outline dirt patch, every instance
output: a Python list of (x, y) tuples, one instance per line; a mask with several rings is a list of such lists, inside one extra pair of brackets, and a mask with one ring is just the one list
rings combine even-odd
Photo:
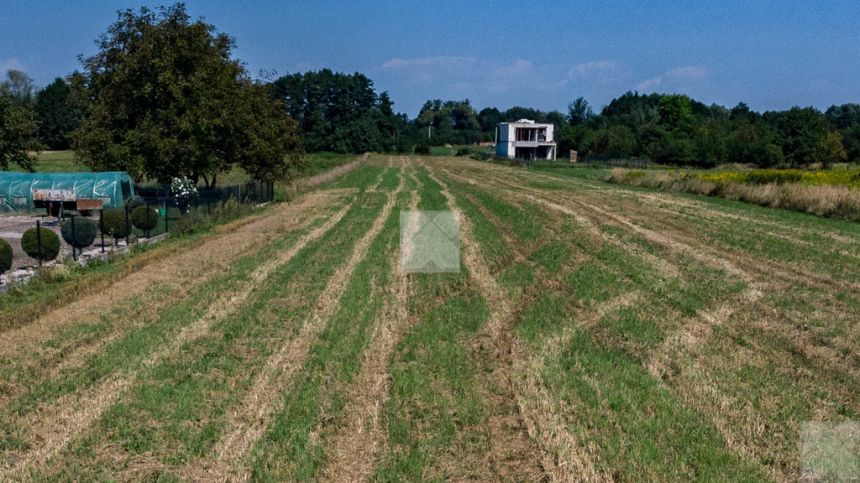
[(321, 237), (345, 215), (351, 206), (347, 205), (325, 223), (314, 230), (276, 258), (257, 268), (251, 275), (251, 280), (239, 290), (223, 297), (207, 311), (205, 315), (184, 328), (164, 347), (152, 354), (137, 368), (126, 374), (118, 374), (110, 377), (82, 393), (65, 396), (53, 403), (25, 416), (21, 426), (26, 427), (33, 446), (29, 450), (15, 456), (6, 476), (23, 475), (31, 468), (58, 453), (71, 439), (87, 429), (100, 417), (105, 410), (117, 401), (122, 393), (132, 386), (141, 372), (174, 353), (184, 344), (205, 334), (214, 323), (238, 308), (257, 286), (261, 283), (276, 269), (287, 262), (307, 244)]
[(393, 208), (396, 198), (396, 193), (402, 190), (403, 180), (402, 175), (397, 189), (389, 194), (387, 202), (369, 230), (356, 244), (348, 262), (339, 268), (327, 283), (326, 288), (320, 296), (315, 309), (309, 320), (301, 327), (299, 334), (268, 359), (244, 399), (231, 414), (224, 433), (214, 447), (215, 461), (208, 460), (196, 461), (181, 470), (180, 474), (195, 480), (243, 481), (248, 479), (250, 470), (246, 459), (253, 446), (263, 434), (274, 415), (281, 411), (282, 401), (281, 393), (292, 378), (303, 366), (311, 347), (325, 327), (327, 321), (337, 310), (339, 301), (356, 266), (365, 256), (370, 245), (379, 233)]

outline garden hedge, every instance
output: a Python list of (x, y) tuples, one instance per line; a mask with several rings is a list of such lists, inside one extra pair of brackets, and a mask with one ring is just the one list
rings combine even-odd
[(126, 224), (126, 217), (124, 209), (106, 209), (103, 213), (104, 233), (116, 239), (124, 238), (129, 235), (128, 229), (131, 229)]
[(81, 217), (74, 217), (74, 231), (72, 224), (72, 219), (68, 219), (64, 220), (61, 226), (61, 234), (66, 243), (78, 249), (82, 249), (91, 246), (95, 240), (97, 232), (97, 226), (95, 222), (87, 218)]
[(131, 215), (131, 221), (134, 226), (139, 229), (147, 232), (155, 228), (159, 221), (159, 212), (155, 208), (144, 205), (139, 205), (132, 210)]
[[(21, 247), (27, 255), (35, 259), (43, 261), (53, 260), (58, 256), (60, 247), (60, 240), (56, 233), (46, 228), (39, 228), (37, 233), (37, 228), (30, 228), (23, 233), (21, 240)], [(41, 247), (38, 239), (41, 238)]]

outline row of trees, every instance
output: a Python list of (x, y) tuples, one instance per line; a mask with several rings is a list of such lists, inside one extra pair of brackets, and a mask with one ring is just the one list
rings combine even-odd
[(427, 100), (414, 120), (396, 112), (387, 92), (376, 93), (372, 80), (360, 73), (344, 74), (327, 70), (287, 75), (270, 82), (254, 81), (240, 62), (231, 56), (235, 40), (201, 20), (192, 20), (181, 3), (170, 7), (120, 11), (116, 22), (97, 40), (98, 53), (82, 60), (82, 69), (37, 91), (27, 74), (11, 70), (0, 86), (0, 170), (15, 164), (32, 170), (34, 150), (73, 148), (80, 161), (94, 170), (126, 170), (135, 177), (162, 180), (183, 176), (214, 186), (217, 174), (238, 165), (260, 180), (286, 178), (300, 162), (300, 151), (366, 152), (426, 152), (430, 144), (466, 144), (494, 140), (497, 123), (525, 118), (555, 124), (560, 154), (574, 148), (584, 155), (623, 158), (647, 158), (661, 163), (706, 166), (730, 162), (748, 163), (760, 166), (828, 164), (846, 160), (860, 160), (860, 104), (835, 105), (823, 113), (811, 107), (756, 113), (741, 103), (731, 109), (714, 104), (709, 106), (682, 95), (624, 93), (596, 113), (582, 97), (572, 102), (565, 113), (517, 106), (503, 111), (491, 106), (477, 111), (468, 100)]
[(285, 114), (298, 122), (305, 148), (309, 151), (329, 151), (347, 153), (404, 151), (409, 149), (411, 138), (406, 117), (394, 113), (393, 104), (387, 92), (376, 93), (371, 80), (363, 74), (357, 73), (349, 75), (324, 69), (317, 72), (298, 73), (281, 77), (274, 81), (269, 88), (271, 95), (282, 104)]
[(591, 111), (581, 98), (570, 106), (567, 123), (561, 126), (558, 137), (560, 144), (585, 153), (619, 158), (640, 157), (667, 164), (694, 165), (706, 167), (729, 162), (745, 163), (763, 167), (783, 165), (802, 166), (818, 163), (825, 165), (848, 160), (860, 160), (860, 106), (852, 104), (831, 107), (825, 114), (811, 107), (758, 113), (742, 103), (730, 109), (714, 104), (709, 106), (682, 95), (651, 94), (645, 95), (629, 92), (611, 101), (598, 115)]
[(731, 109), (714, 104), (709, 106), (683, 95), (627, 93), (613, 100), (597, 114), (584, 98), (579, 98), (569, 104), (567, 114), (556, 111), (545, 112), (531, 108), (514, 107), (504, 111), (491, 107), (477, 112), (468, 101), (427, 100), (414, 122), (422, 137), (429, 131), (433, 144), (464, 144), (493, 140), (497, 123), (525, 118), (555, 125), (560, 153), (575, 149), (581, 154), (609, 158), (645, 158), (664, 164), (711, 166), (732, 162), (750, 164), (763, 167), (784, 165), (803, 166), (819, 163), (825, 166), (847, 160), (860, 161), (860, 104), (833, 106), (823, 113), (811, 107), (758, 113), (741, 103)]

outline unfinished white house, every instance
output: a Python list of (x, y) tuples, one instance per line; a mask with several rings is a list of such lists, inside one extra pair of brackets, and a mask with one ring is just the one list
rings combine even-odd
[(504, 122), (499, 124), (498, 139), (496, 145), (496, 156), (503, 157), (530, 160), (537, 159), (556, 160), (556, 144), (554, 140), (554, 125), (537, 123), (532, 120), (521, 119), (515, 122)]

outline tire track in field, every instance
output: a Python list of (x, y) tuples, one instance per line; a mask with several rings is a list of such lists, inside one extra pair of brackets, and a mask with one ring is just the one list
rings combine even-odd
[(365, 258), (368, 248), (381, 231), (395, 204), (397, 193), (402, 190), (404, 182), (401, 172), (399, 183), (395, 191), (388, 193), (387, 200), (382, 210), (367, 233), (357, 242), (347, 263), (339, 268), (328, 282), (326, 288), (318, 299), (317, 305), (309, 320), (301, 327), (298, 335), (282, 346), (278, 352), (269, 358), (255, 380), (247, 395), (230, 416), (224, 433), (213, 449), (215, 460), (194, 461), (181, 470), (180, 474), (194, 480), (225, 481), (246, 481), (250, 475), (250, 467), (247, 459), (253, 446), (263, 435), (273, 417), (283, 408), (282, 394), (293, 377), (304, 365), (308, 353), (329, 319), (337, 310), (339, 300), (345, 290), (355, 268)]
[[(673, 228), (662, 233), (640, 226), (628, 218), (574, 198), (573, 193), (562, 194), (549, 194), (501, 180), (497, 180), (503, 187), (537, 195), (540, 200), (546, 201), (546, 205), (554, 209), (571, 210), (563, 204), (568, 203), (578, 204), (606, 219), (611, 219), (622, 226), (627, 226), (647, 240), (674, 251), (691, 255), (700, 262), (710, 266), (722, 269), (744, 280), (749, 286), (742, 298), (745, 301), (755, 301), (761, 298), (761, 293), (768, 287), (771, 293), (777, 293), (782, 289), (777, 284), (789, 286), (799, 284), (827, 292), (837, 288), (850, 291), (860, 289), (858, 284), (834, 279), (830, 277), (770, 260), (728, 249), (703, 244), (702, 240)], [(803, 349), (809, 356), (829, 361), (835, 361), (839, 359), (836, 353), (828, 348), (816, 348), (810, 352), (809, 348), (815, 346), (813, 335), (791, 328), (792, 337), (802, 341)], [(841, 307), (841, 315), (848, 309), (846, 302), (830, 299), (832, 305)], [(766, 330), (777, 330), (773, 327)], [(549, 200), (559, 201), (560, 204)]]
[[(543, 206), (573, 218), (579, 225), (583, 227), (591, 238), (600, 243), (608, 243), (644, 260), (655, 268), (666, 279), (676, 278), (681, 274), (677, 265), (670, 261), (650, 253), (635, 245), (626, 243), (614, 236), (601, 230), (600, 226), (601, 222), (593, 216), (589, 216), (557, 203), (536, 196), (531, 193), (541, 193), (537, 190), (522, 187), (519, 191), (506, 191), (493, 194), (515, 204), (524, 198), (533, 204)], [(442, 169), (450, 177), (464, 181), (474, 186), (478, 186), (477, 182), (472, 178), (462, 174), (453, 173), (447, 168)], [(510, 186), (485, 179), (485, 184), (492, 184), (504, 190), (510, 190)]]
[[(509, 396), (520, 400), (511, 372), (524, 353), (524, 349), (514, 331), (517, 320), (516, 308), (511, 305), (507, 296), (500, 290), (487, 265), (479, 253), (479, 248), (472, 236), (473, 228), (469, 219), (461, 214), (454, 197), (443, 182), (439, 179), (431, 167), (427, 175), (438, 184), (451, 209), (457, 214), (462, 225), (461, 239), (465, 263), (469, 270), (469, 275), (478, 286), (490, 309), (490, 317), (477, 336), (489, 339), (493, 353), (493, 373), (486, 375)], [(526, 419), (521, 407), (500, 416), (492, 416), (488, 424), (490, 447), (490, 459), (494, 479), (522, 481), (538, 481), (545, 478), (547, 469), (541, 464), (546, 460), (529, 436), (530, 423)], [(500, 395), (494, 395), (483, 389), (481, 396), (502, 407), (511, 402), (502, 400)], [(582, 470), (586, 472), (589, 465), (582, 464)]]
[(300, 239), (295, 245), (284, 251), (276, 258), (258, 267), (250, 276), (250, 281), (240, 289), (230, 294), (226, 294), (207, 310), (206, 314), (181, 330), (167, 345), (153, 353), (137, 368), (127, 373), (111, 376), (80, 394), (64, 396), (49, 406), (28, 415), (22, 424), (29, 429), (29, 434), (34, 443), (33, 448), (18, 456), (9, 468), (0, 469), (0, 479), (25, 475), (28, 470), (46, 461), (65, 447), (70, 440), (88, 428), (103, 414), (105, 410), (117, 401), (123, 392), (132, 387), (143, 370), (152, 367), (181, 348), (183, 344), (205, 335), (213, 324), (234, 312), (260, 284), (264, 282), (277, 268), (286, 263), (309, 243), (323, 236), (342, 219), (352, 205), (350, 202), (322, 225)]
[[(659, 379), (672, 350), (677, 349), (689, 359), (689, 366), (684, 372), (687, 378), (692, 374), (698, 374), (702, 384), (673, 388), (686, 403), (710, 416), (730, 449), (754, 459), (759, 465), (771, 457), (767, 443), (762, 448), (762, 441), (749, 438), (748, 427), (740, 428), (723, 414), (738, 404), (734, 397), (721, 392), (714, 382), (705, 383), (713, 378), (696, 354), (695, 349), (712, 335), (715, 327), (724, 323), (737, 313), (759, 314), (751, 325), (788, 339), (807, 358), (829, 366), (838, 365), (850, 374), (857, 374), (856, 368), (847, 366), (831, 347), (816, 345), (810, 334), (802, 333), (794, 327), (774, 324), (775, 311), (760, 301), (763, 291), (778, 292), (780, 283), (802, 283), (815, 285), (816, 281), (801, 280), (788, 274), (765, 272), (741, 255), (700, 246), (702, 240), (674, 231), (656, 237), (650, 236), (650, 240), (673, 251), (689, 254), (691, 250), (701, 250), (703, 256), (699, 262), (725, 269), (727, 264), (730, 272), (746, 281), (749, 287), (742, 293), (710, 310), (701, 310), (674, 334), (668, 334), (665, 341), (644, 363), (649, 372)], [(560, 197), (541, 194), (549, 199), (560, 198), (560, 203), (574, 203), (603, 216), (619, 219), (620, 223), (647, 237), (657, 233), (626, 218), (577, 199), (572, 199), (572, 194)], [(746, 424), (764, 428), (775, 423), (757, 411), (743, 411), (741, 416)], [(795, 367), (787, 355), (773, 353), (773, 361), (785, 367)], [(791, 476), (772, 466), (765, 464), (765, 471), (776, 479)], [(725, 264), (708, 263), (709, 260), (723, 260)], [(714, 404), (704, 404), (705, 400)]]
[[(524, 417), (529, 435), (543, 448), (542, 460), (545, 471), (555, 481), (598, 481), (611, 479), (606, 475), (592, 470), (595, 450), (591, 448), (584, 448), (568, 430), (564, 414), (573, 411), (562, 402), (556, 401), (546, 386), (541, 382), (544, 369), (544, 360), (553, 357), (558, 358), (561, 350), (573, 335), (574, 328), (568, 328), (542, 342), (539, 354), (527, 354), (528, 350), (522, 345), (518, 348), (520, 355), (513, 360), (519, 386), (518, 403)], [(551, 290), (564, 275), (559, 273), (554, 277), (541, 267), (525, 257), (521, 250), (519, 242), (507, 232), (507, 227), (483, 206), (467, 194), (465, 195), (500, 232), (509, 246), (513, 248), (515, 259), (526, 263), (531, 267), (540, 283), (533, 290)], [(632, 292), (612, 299), (587, 312), (585, 316), (577, 318), (577, 327), (582, 328), (592, 327), (610, 311), (631, 305), (640, 295)], [(570, 460), (578, 461), (584, 460), (592, 464), (583, 473), (580, 468), (567, 466)], [(457, 177), (451, 173), (444, 170), (447, 175)]]
[[(368, 192), (378, 192), (385, 175), (390, 167), (381, 167), (380, 166), (380, 170), (372, 185), (371, 185), (365, 190)], [(389, 163), (388, 161), (389, 166), (390, 166), (391, 162), (391, 158), (389, 156)]]
[[(773, 324), (776, 314), (773, 308), (760, 302), (763, 293), (778, 293), (782, 285), (791, 286), (797, 284), (807, 285), (825, 291), (833, 290), (833, 285), (850, 291), (855, 284), (835, 280), (818, 274), (808, 273), (804, 270), (794, 269), (782, 270), (782, 265), (772, 262), (764, 263), (758, 257), (750, 256), (735, 252), (704, 246), (701, 241), (690, 235), (668, 230), (665, 235), (639, 225), (629, 219), (582, 201), (570, 199), (570, 201), (617, 220), (623, 225), (640, 234), (648, 240), (668, 248), (672, 251), (681, 252), (704, 264), (719, 268), (745, 282), (747, 286), (740, 298), (741, 305), (749, 312), (756, 312), (769, 315), (759, 320), (756, 325), (762, 329), (792, 340), (792, 344), (808, 358), (827, 365), (837, 365), (860, 378), (860, 370), (846, 363), (845, 357), (839, 353), (839, 349), (816, 341), (814, 335), (797, 328), (801, 321), (794, 320), (785, 313), (782, 317), (792, 320), (793, 324)], [(839, 304), (835, 299), (830, 299), (831, 304)], [(845, 316), (851, 316), (842, 311)]]
[[(397, 259), (408, 260), (411, 252), (409, 245), (401, 246), (405, 249), (401, 254), (397, 249), (392, 257), (392, 268), (393, 282), (384, 306), (376, 321), (370, 343), (364, 352), (365, 356), (360, 369), (348, 392), (348, 401), (343, 410), (343, 425), (327, 444), (330, 459), (322, 473), (324, 481), (365, 481), (369, 480), (379, 455), (385, 445), (386, 435), (380, 416), (380, 410), (384, 403), (389, 390), (390, 380), (388, 369), (392, 355), (399, 342), (416, 321), (409, 314), (407, 303), (410, 290), (408, 277), (399, 267)], [(418, 217), (411, 217), (405, 232), (407, 242), (417, 230)], [(416, 210), (420, 199), (418, 192), (412, 191), (408, 210)]]
[(369, 155), (366, 153), (360, 157), (348, 163), (340, 165), (332, 169), (308, 178), (301, 179), (294, 181), (289, 185), (289, 189), (295, 191), (299, 191), (316, 187), (332, 181), (356, 169), (367, 161)]
[[(716, 209), (709, 202), (679, 197), (678, 195), (683, 193), (656, 191), (651, 193), (627, 190), (623, 189), (632, 185), (616, 184), (614, 188), (617, 192), (629, 199), (645, 199), (658, 203), (662, 203), (695, 210), (701, 214), (712, 219), (719, 218), (745, 222), (763, 227), (764, 233), (791, 241), (797, 242), (798, 240), (788, 236), (775, 234), (764, 227), (774, 228), (795, 234), (806, 235), (827, 236), (840, 243), (856, 245), (860, 243), (860, 239), (847, 237), (834, 233), (826, 233), (803, 226), (797, 226), (771, 219), (752, 217), (737, 213)], [(541, 172), (530, 171), (529, 173), (537, 177), (558, 182), (572, 186), (580, 184), (594, 184), (581, 179)], [(762, 207), (749, 203), (750, 205), (759, 207), (764, 210), (773, 208)], [(609, 184), (606, 182), (600, 181), (600, 183)]]
[[(514, 369), (517, 376), (515, 381), (519, 386), (517, 397), (530, 436), (539, 443), (543, 451), (542, 459), (545, 472), (555, 481), (610, 481), (612, 477), (596, 470), (593, 463), (597, 457), (595, 448), (583, 445), (568, 429), (564, 414), (574, 410), (553, 396), (542, 381), (544, 368), (544, 359), (557, 358), (576, 330), (592, 328), (607, 314), (622, 307), (632, 306), (643, 296), (638, 292), (628, 292), (589, 309), (576, 319), (576, 326), (566, 328), (542, 342), (538, 353), (531, 355), (521, 342), (512, 349), (519, 355), (513, 358)], [(544, 290), (550, 290), (565, 276), (561, 273), (555, 275), (555, 279), (541, 267), (525, 257), (518, 242), (509, 235), (505, 236), (506, 227), (480, 204), (475, 203), (482, 213), (503, 235), (510, 246), (515, 250), (517, 259), (525, 259), (535, 272), (539, 284), (532, 295)], [(558, 205), (565, 214), (575, 213)], [(592, 222), (586, 218), (586, 223)]]
[[(712, 218), (705, 218), (716, 224), (715, 229), (723, 228), (713, 219), (719, 217), (748, 222), (757, 226), (775, 227), (791, 233), (811, 234), (830, 237), (844, 244), (853, 244), (860, 243), (860, 239), (854, 239), (829, 232), (822, 232), (775, 221), (758, 219), (747, 216), (724, 212), (710, 207), (703, 203), (686, 203), (671, 193), (661, 193), (662, 197), (654, 193), (631, 192), (622, 188), (626, 185), (614, 185), (603, 182), (606, 189), (599, 191), (604, 196), (606, 191), (611, 191), (614, 198), (622, 198), (641, 207), (643, 198), (652, 202), (645, 205), (673, 216), (691, 216), (685, 213), (659, 205), (661, 201), (671, 205), (693, 208), (702, 211)], [(801, 280), (816, 288), (824, 288), (828, 285), (836, 285), (843, 289), (860, 290), (860, 284), (820, 275), (819, 273), (774, 260), (746, 254), (747, 258), (754, 258), (756, 262), (749, 265), (756, 266), (766, 265), (778, 268), (785, 280)], [(508, 172), (493, 170), (501, 175), (497, 177), (498, 181), (512, 188), (525, 191), (539, 191), (539, 190), (516, 184)], [(531, 176), (558, 181), (565, 181), (572, 186), (586, 181), (578, 180), (561, 180), (553, 176), (542, 173), (528, 172)], [(762, 233), (797, 244), (804, 242), (763, 228)], [(736, 259), (740, 256), (731, 248), (717, 250), (717, 255), (729, 259)], [(858, 255), (835, 248), (836, 253), (854, 258)], [(570, 198), (574, 193), (570, 191), (556, 195)], [(748, 261), (739, 260), (740, 265), (747, 265)], [(582, 202), (577, 199), (573, 202)]]
[[(560, 402), (553, 402), (553, 398), (548, 389), (539, 383), (544, 359), (557, 357), (578, 328), (587, 329), (598, 323), (607, 313), (620, 307), (632, 306), (644, 296), (635, 291), (616, 297), (598, 306), (578, 322), (577, 327), (567, 328), (543, 342), (539, 354), (531, 358), (524, 372), (533, 376), (525, 378), (526, 392), (534, 395), (530, 400), (533, 411), (539, 415), (535, 418), (550, 428), (559, 427), (564, 428), (566, 423), (561, 414), (565, 411), (575, 411)], [(653, 377), (663, 362), (663, 357), (668, 357), (669, 342), (683, 336), (683, 344), (692, 347), (702, 343), (698, 337), (705, 337), (713, 329), (708, 324), (721, 323), (716, 317), (727, 316), (728, 302), (714, 311), (700, 311), (697, 316), (689, 321), (690, 325), (679, 329), (678, 336), (669, 335), (652, 359), (643, 362)], [(540, 433), (540, 428), (536, 428), (532, 431), (543, 436), (546, 447), (556, 449), (561, 455), (570, 450), (571, 444), (566, 438), (558, 437), (564, 433), (551, 430)], [(718, 416), (712, 414), (715, 425), (723, 435), (728, 445), (738, 440), (731, 426), (721, 423)], [(563, 205), (530, 195), (526, 195), (550, 208), (566, 213), (574, 211)], [(601, 480), (611, 479), (608, 475), (592, 474), (586, 478), (580, 474), (565, 474), (561, 479), (568, 481), (576, 479)], [(731, 445), (738, 453), (749, 454), (743, 445)], [(553, 465), (554, 461), (550, 461), (544, 464), (548, 468), (557, 470), (566, 468)], [(687, 400), (688, 404), (701, 409), (701, 405)], [(590, 453), (597, 451), (590, 447), (585, 452)], [(754, 297), (761, 294), (754, 292), (750, 295)]]

